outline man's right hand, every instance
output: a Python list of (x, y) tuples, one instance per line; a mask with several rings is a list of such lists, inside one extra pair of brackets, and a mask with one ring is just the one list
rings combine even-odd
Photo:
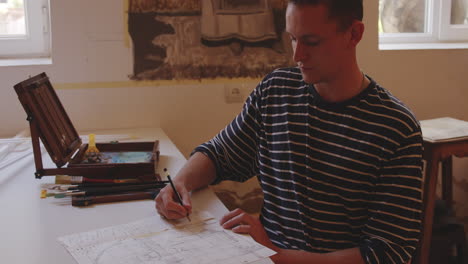
[(183, 202), (184, 206), (181, 206), (178, 201), (175, 193), (172, 188), (169, 184), (162, 189), (161, 190), (155, 199), (155, 206), (158, 213), (168, 219), (178, 219), (183, 218), (192, 213), (192, 207), (191, 202), (190, 195), (186, 188), (183, 184), (179, 184), (174, 182), (176, 190), (180, 195)]
[(176, 196), (170, 184), (163, 188), (155, 199), (156, 203), (155, 207), (159, 214), (160, 214), (168, 219), (177, 219), (185, 217), (192, 212), (192, 204), (189, 192), (206, 186), (215, 181), (216, 171), (214, 163), (208, 157), (201, 153), (197, 152), (191, 156), (187, 162), (173, 180), (174, 185), (181, 197), (184, 206), (180, 205)]

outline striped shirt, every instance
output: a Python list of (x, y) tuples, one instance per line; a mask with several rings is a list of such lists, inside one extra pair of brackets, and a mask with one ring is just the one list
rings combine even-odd
[(371, 78), (371, 84), (357, 96), (344, 102), (330, 103), (323, 100), (313, 86), (305, 83), (299, 69), (295, 68), (277, 69), (263, 79), (248, 98), (241, 113), (225, 128), (211, 140), (197, 147), (194, 152), (203, 152), (216, 164), (217, 182), (224, 180), (244, 181), (257, 175), (264, 194), (264, 202), (261, 214), (261, 220), (272, 242), (278, 247), (323, 253), (358, 247), (366, 263), (406, 263), (414, 253), (419, 237), (421, 221), (422, 165), (422, 138), (419, 124), (409, 109), (386, 89), (379, 86)]

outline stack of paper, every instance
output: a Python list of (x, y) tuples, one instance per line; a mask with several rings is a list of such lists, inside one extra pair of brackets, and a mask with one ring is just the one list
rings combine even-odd
[(440, 118), (420, 121), (423, 136), (424, 140), (432, 142), (441, 142), (458, 140), (463, 139), (468, 139), (468, 122), (448, 117), (444, 117)]

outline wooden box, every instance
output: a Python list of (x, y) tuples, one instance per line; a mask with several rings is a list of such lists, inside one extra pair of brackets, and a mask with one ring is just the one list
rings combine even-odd
[[(59, 99), (46, 74), (42, 73), (17, 84), (14, 87), (19, 99), (27, 114), (27, 119), (30, 125), (36, 172), (36, 178), (49, 175), (59, 175), (82, 176), (90, 178), (117, 179), (137, 178), (146, 181), (161, 180), (156, 171), (159, 158), (159, 142), (139, 142), (117, 143), (97, 143), (96, 145), (101, 154), (112, 156), (104, 163), (85, 163), (84, 155), (88, 145), (83, 143)], [(39, 143), (39, 137), (45, 147), (57, 168), (44, 168)], [(115, 156), (126, 155), (132, 156), (141, 155), (143, 159), (130, 160), (114, 159)]]

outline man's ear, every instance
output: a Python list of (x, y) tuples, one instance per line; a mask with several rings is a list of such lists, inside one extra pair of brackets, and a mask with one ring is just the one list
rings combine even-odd
[(363, 22), (355, 20), (351, 26), (350, 31), (351, 35), (350, 36), (350, 42), (349, 44), (354, 47), (356, 47), (361, 40), (363, 36), (365, 28)]

